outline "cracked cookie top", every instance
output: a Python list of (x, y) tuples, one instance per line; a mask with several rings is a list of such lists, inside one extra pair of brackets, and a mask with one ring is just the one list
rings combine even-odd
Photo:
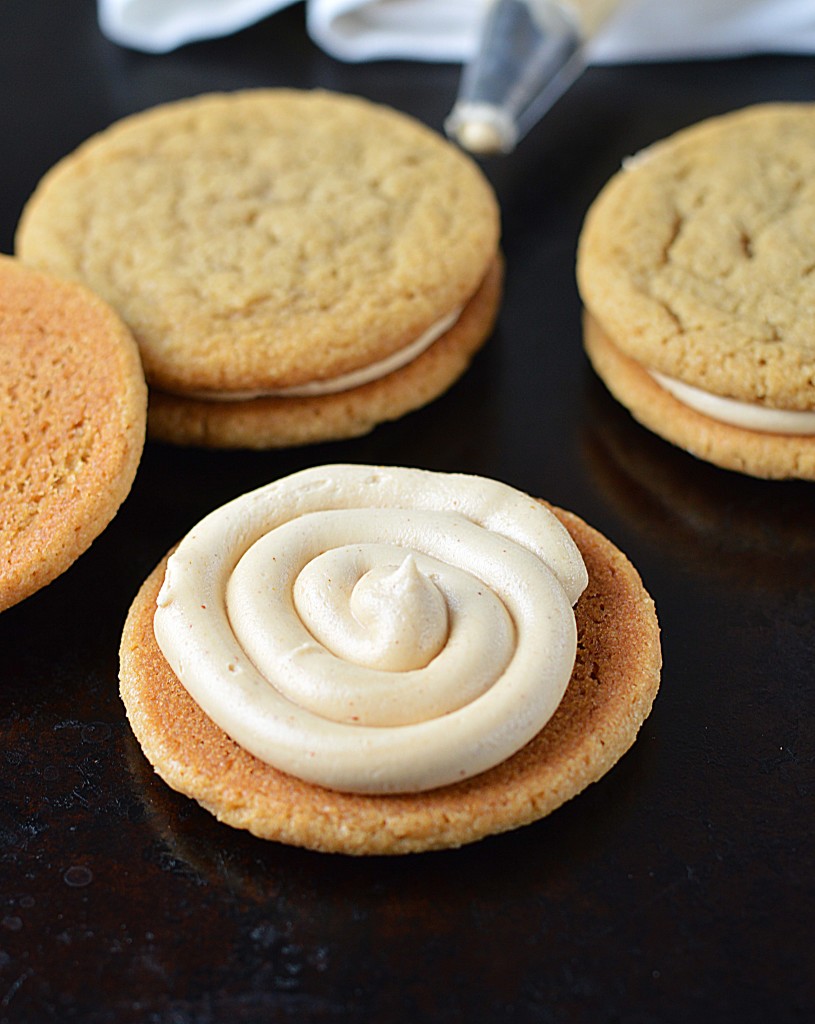
[(578, 248), (578, 282), (584, 303), (616, 345), (642, 365), (714, 394), (782, 409), (815, 409), (815, 104), (772, 104), (753, 107), (701, 122), (649, 147), (630, 161), (609, 181), (588, 212)]
[(87, 283), (119, 311), (138, 340), (149, 382), (172, 393), (288, 388), (351, 373), (394, 354), (470, 300), (496, 257), (499, 226), (495, 194), (474, 162), (436, 133), (399, 112), (358, 98), (317, 91), (261, 89), (201, 96), (168, 104), (126, 118), (86, 142), (47, 173), (25, 208), (16, 237), (17, 254), (26, 262)]

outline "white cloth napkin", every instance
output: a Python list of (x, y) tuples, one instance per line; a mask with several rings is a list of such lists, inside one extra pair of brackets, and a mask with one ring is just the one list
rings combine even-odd
[[(588, 59), (595, 64), (739, 55), (764, 52), (815, 53), (815, 0), (627, 0), (588, 47)], [(482, 12), (488, 0), (306, 0), (307, 28), (312, 39), (334, 58), (350, 62), (378, 59), (467, 62), (474, 54)], [(167, 52), (186, 43), (232, 33), (295, 2), (291, 0), (98, 0), (100, 29), (113, 41), (127, 47), (155, 53)]]

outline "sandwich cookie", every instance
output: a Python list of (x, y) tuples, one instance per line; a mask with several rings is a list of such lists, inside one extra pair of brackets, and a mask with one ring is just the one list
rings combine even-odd
[(3, 514), (0, 518), (0, 611), (16, 604), (55, 579), (75, 561), (110, 522), (131, 488), (143, 448), (146, 417), (146, 387), (135, 340), (112, 308), (84, 287), (26, 267), (4, 255), (0, 260), (0, 478)]
[(577, 275), (585, 310), (585, 346), (592, 364), (611, 392), (645, 427), (703, 460), (756, 477), (815, 479), (815, 141), (815, 104), (774, 104), (747, 108), (685, 129), (631, 159), (606, 185), (588, 212), (578, 247)]
[(499, 213), (493, 190), (475, 163), (445, 139), (406, 115), (358, 98), (324, 92), (265, 89), (202, 96), (164, 105), (126, 118), (86, 142), (47, 173), (24, 208), (15, 243), (21, 260), (86, 283), (117, 308), (139, 342), (150, 391), (149, 431), (154, 437), (185, 444), (257, 447), (292, 445), (357, 435), (433, 400), (459, 377), (492, 330), (500, 298)]

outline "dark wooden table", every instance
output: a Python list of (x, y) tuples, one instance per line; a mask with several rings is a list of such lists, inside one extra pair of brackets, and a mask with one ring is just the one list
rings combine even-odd
[[(731, 61), (591, 69), (511, 156), (484, 164), (502, 202), (508, 278), (497, 334), (464, 379), (433, 406), (356, 441), (284, 453), (219, 453), (148, 445), (133, 491), (112, 526), (62, 579), (0, 617), (0, 1022), (116, 1024), (465, 1021), (783, 1024), (813, 1019), (813, 665), (815, 661), (815, 484), (755, 482), (699, 463), (639, 429), (596, 382), (582, 353), (573, 257), (581, 219), (593, 196), (625, 155), (688, 123), (737, 106), (766, 100), (815, 99), (815, 58), (760, 57)], [(117, 692), (117, 647), (127, 606), (152, 565), (200, 516), (230, 497), (304, 466), (335, 460), (383, 462), (491, 475), (576, 511), (620, 545), (637, 565), (657, 603), (663, 630), (665, 666), (661, 694), (636, 746), (604, 780), (540, 824), (457, 851), (396, 859), (354, 860), (286, 848), (230, 830), (156, 779), (131, 736)], [(439, 129), (456, 93), (459, 68), (406, 63), (340, 64), (308, 42), (299, 5), (236, 35), (159, 57), (126, 52), (99, 35), (92, 0), (4, 0), (0, 14), (0, 250), (10, 252), (19, 209), (45, 169), (90, 134), (128, 112), (197, 92), (260, 85), (319, 86), (361, 94), (400, 107)]]

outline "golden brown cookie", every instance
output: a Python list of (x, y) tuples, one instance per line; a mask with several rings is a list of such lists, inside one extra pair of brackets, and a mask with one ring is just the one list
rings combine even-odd
[(130, 490), (145, 441), (146, 389), (135, 340), (113, 310), (85, 287), (25, 267), (10, 257), (0, 257), (0, 485), (3, 491), (0, 530), (0, 611), (22, 600), (62, 574), (105, 528)]
[[(715, 464), (760, 477), (813, 477), (815, 458), (815, 276), (815, 104), (777, 104), (750, 108), (702, 122), (658, 143), (631, 160), (604, 188), (587, 214), (578, 249), (578, 281), (593, 335), (587, 342), (598, 372), (635, 416), (666, 439)], [(639, 375), (630, 374), (630, 362), (643, 368), (660, 395)], [(611, 343), (622, 359), (601, 358)], [(603, 374), (614, 373), (613, 385)]]
[[(26, 206), (16, 235), (17, 253), (26, 262), (85, 282), (117, 308), (139, 342), (148, 382), (157, 393), (157, 434), (186, 442), (238, 444), (256, 422), (264, 440), (245, 443), (286, 445), (291, 434), (311, 437), (317, 401), (302, 403), (300, 389), (326, 396), (323, 432), (344, 437), (385, 418), (374, 390), (369, 411), (359, 374), (388, 375), (421, 338), (447, 332), (494, 267), (498, 251), (499, 215), (493, 191), (473, 161), (437, 134), (402, 113), (353, 97), (321, 92), (270, 89), (208, 95), (167, 104), (124, 119), (86, 142), (47, 173)], [(453, 360), (433, 386), (399, 392), (398, 403), (407, 409), (430, 400), (451, 383)], [(260, 413), (223, 409), (225, 403), (275, 397)], [(485, 340), (494, 320), (489, 314), (468, 332), (470, 351)], [(343, 416), (342, 402), (324, 388), (357, 391)], [(278, 437), (273, 429), (283, 402), (292, 399)], [(290, 427), (302, 410), (307, 422), (302, 430)], [(216, 407), (209, 416), (198, 408), (205, 400)], [(468, 360), (457, 358), (459, 374)]]
[(573, 514), (555, 510), (579, 546), (587, 567), (590, 581), (576, 607), (578, 642), (576, 664), (564, 698), (544, 729), (509, 760), (469, 780), (419, 794), (361, 795), (329, 790), (282, 773), (244, 751), (199, 709), (167, 664), (154, 638), (153, 616), (167, 561), (161, 563), (147, 580), (130, 609), (121, 645), (121, 692), (132, 728), (149, 761), (171, 787), (193, 798), (222, 821), (265, 838), (324, 851), (351, 854), (396, 854), (459, 846), (542, 818), (606, 773), (631, 745), (649, 712), (659, 684), (661, 653), (655, 609), (635, 569), (619, 549)]

